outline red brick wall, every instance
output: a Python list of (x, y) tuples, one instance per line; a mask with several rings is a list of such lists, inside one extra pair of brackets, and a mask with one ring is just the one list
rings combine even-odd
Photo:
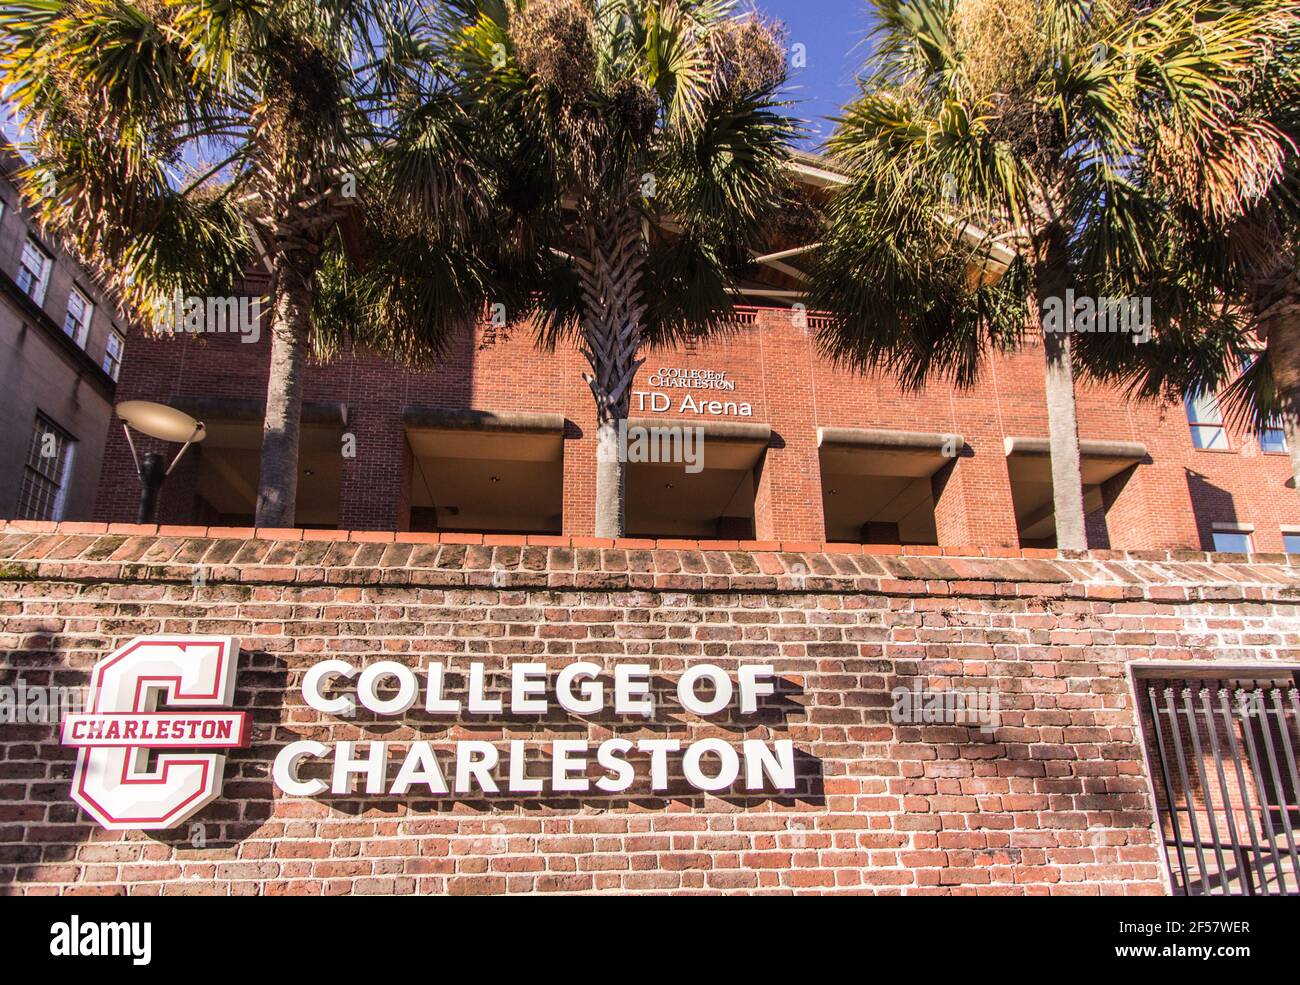
[[(702, 550), (692, 542), (587, 547), (580, 541), (449, 535), (321, 532), (251, 539), (221, 530), (15, 524), (0, 529), (0, 683), (83, 685), (94, 662), (138, 633), (237, 634), (242, 641), (237, 704), (254, 718), (252, 746), (231, 754), (223, 797), (196, 816), (207, 846), (194, 848), (188, 823), (171, 832), (106, 832), (68, 800), (72, 758), (49, 725), (0, 725), (0, 886), (10, 893), (396, 893), (716, 891), (1045, 894), (1157, 894), (1167, 891), (1125, 665), (1134, 660), (1253, 662), (1294, 661), (1300, 640), (1296, 568), (1279, 556), (1239, 565), (1226, 555), (1108, 552), (1062, 559), (1041, 550), (1005, 557), (824, 551)], [(792, 793), (707, 795), (676, 786), (668, 795), (558, 799), (282, 796), (268, 778), (275, 752), (290, 740), (526, 739), (541, 746), (559, 736), (600, 740), (610, 735), (792, 739), (799, 756), (799, 789)], [(473, 659), (504, 670), (515, 660), (650, 663), (660, 692), (691, 663), (772, 662), (781, 686), (752, 719), (703, 721), (672, 705), (646, 725), (612, 718), (433, 722), (417, 711), (395, 720), (333, 720), (305, 707), (299, 686), (305, 669), (325, 656), (462, 667)], [(997, 730), (892, 723), (889, 691), (916, 685), (996, 688), (1002, 705)]]
[[(756, 535), (763, 540), (824, 541), (816, 428), (822, 426), (889, 428), (963, 434), (969, 447), (947, 484), (939, 522), (941, 545), (1019, 546), (1002, 439), (1008, 436), (1047, 436), (1041, 351), (1037, 346), (989, 360), (979, 384), (965, 392), (940, 383), (912, 393), (885, 376), (853, 374), (820, 358), (812, 332), (783, 311), (761, 310), (733, 335), (702, 342), (691, 352), (651, 352), (635, 388), (661, 366), (724, 369), (738, 384), (733, 398), (752, 403), (755, 423), (770, 423), (775, 435), (756, 489)], [(343, 357), (308, 372), (305, 399), (343, 401), (348, 405), (349, 428), (358, 438), (357, 459), (344, 461), (339, 523), (344, 529), (402, 530), (402, 492), (410, 483), (400, 412), (404, 405), (563, 414), (567, 420), (564, 472), (564, 533), (585, 536), (594, 532), (594, 412), (581, 355), (570, 345), (541, 355), (525, 331), (480, 346), (482, 329), (458, 339), (432, 370), (408, 371), (371, 356)], [(1281, 550), (1281, 524), (1300, 524), (1300, 497), (1286, 486), (1290, 473), (1286, 455), (1262, 455), (1253, 439), (1231, 432), (1231, 452), (1195, 450), (1181, 405), (1127, 403), (1115, 390), (1079, 384), (1079, 416), (1081, 437), (1144, 442), (1153, 461), (1137, 468), (1106, 531), (1110, 547), (1210, 549), (1213, 522), (1253, 522), (1257, 551)], [(222, 336), (131, 337), (117, 399), (173, 400), (194, 395), (264, 399), (268, 340), (252, 346)], [(110, 429), (96, 517), (107, 522), (134, 520), (139, 488), (121, 429)], [(164, 487), (159, 516), (164, 523), (202, 522), (195, 516), (193, 488), (182, 479)]]

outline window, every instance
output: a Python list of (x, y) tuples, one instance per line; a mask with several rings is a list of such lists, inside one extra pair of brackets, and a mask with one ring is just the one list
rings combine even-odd
[(106, 349), (102, 367), (115, 382), (119, 375), (124, 346), (124, 340), (118, 332), (112, 331), (106, 341)]
[(1224, 527), (1212, 530), (1213, 550), (1217, 552), (1238, 553), (1251, 553), (1251, 530), (1246, 528)]
[(88, 338), (91, 320), (95, 306), (80, 290), (73, 288), (70, 294), (63, 327), (66, 334), (84, 349)]
[(43, 303), (52, 265), (51, 257), (30, 239), (24, 243), (17, 280), (19, 287), (33, 299), (38, 305)]
[(1258, 438), (1261, 450), (1267, 452), (1287, 453), (1287, 446), (1284, 431), (1279, 427), (1265, 427), (1258, 432)]
[(1291, 532), (1283, 531), (1283, 541), (1284, 551), (1289, 554), (1300, 554), (1300, 531)]
[(1190, 427), (1194, 447), (1200, 449), (1228, 449), (1228, 443), (1216, 395), (1212, 391), (1203, 390), (1185, 396), (1185, 410)]
[(18, 504), (18, 517), (24, 519), (47, 520), (61, 519), (71, 467), (75, 441), (69, 434), (38, 412), (24, 471), (23, 483)]

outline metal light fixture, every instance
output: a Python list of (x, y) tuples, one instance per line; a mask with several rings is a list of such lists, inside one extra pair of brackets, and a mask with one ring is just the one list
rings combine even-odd
[[(137, 523), (149, 523), (156, 506), (157, 495), (165, 477), (170, 474), (188, 447), (194, 443), (200, 442), (207, 436), (204, 424), (179, 410), (162, 404), (147, 401), (133, 400), (120, 403), (116, 408), (117, 417), (122, 418), (124, 431), (142, 484), (141, 498)], [(183, 443), (170, 465), (164, 469), (164, 457), (158, 452), (145, 453), (143, 461), (137, 453), (131, 434), (132, 428), (149, 437), (168, 442)]]

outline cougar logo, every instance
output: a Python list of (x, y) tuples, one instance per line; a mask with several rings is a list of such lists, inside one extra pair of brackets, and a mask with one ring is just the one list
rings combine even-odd
[[(221, 791), (226, 755), (195, 750), (238, 748), (248, 744), (248, 714), (226, 710), (234, 701), (238, 639), (226, 636), (140, 636), (101, 660), (92, 672), (85, 712), (65, 715), (62, 728), (62, 744), (79, 748), (71, 798), (107, 830), (154, 830), (175, 827), (213, 801)], [(181, 748), (184, 752), (153, 752)]]

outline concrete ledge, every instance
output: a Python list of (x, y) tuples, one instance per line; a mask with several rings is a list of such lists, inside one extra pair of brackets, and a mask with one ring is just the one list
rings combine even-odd
[[(1124, 459), (1140, 461), (1148, 457), (1147, 447), (1139, 442), (1132, 442), (1086, 439), (1080, 441), (1080, 452), (1083, 457), (1097, 458)], [(1020, 437), (1005, 437), (1004, 442), (1006, 456), (1017, 455), (1050, 456), (1050, 443), (1048, 438)]]
[(521, 433), (562, 433), (565, 427), (565, 418), (558, 414), (511, 412), (494, 412), (473, 410), (433, 408), (409, 405), (402, 409), (402, 420), (405, 426), (449, 430), (474, 430)]
[(669, 427), (698, 427), (702, 429), (705, 438), (713, 441), (760, 444), (765, 446), (769, 443), (772, 431), (770, 425), (755, 423), (708, 421), (695, 421), (679, 418), (667, 419), (639, 418), (629, 418), (627, 426), (644, 428)]
[(947, 448), (953, 449), (953, 454), (959, 454), (965, 446), (963, 435), (953, 433), (917, 432), (900, 430), (818, 427), (818, 446), (828, 448), (935, 451)]

